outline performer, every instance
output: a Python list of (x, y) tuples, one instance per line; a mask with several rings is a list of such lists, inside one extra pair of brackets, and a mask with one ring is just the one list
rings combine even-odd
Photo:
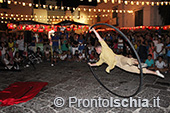
[[(110, 69), (111, 70), (116, 66), (126, 71), (134, 73), (140, 74), (140, 71), (136, 65), (135, 67), (135, 64), (138, 65), (138, 61), (136, 59), (132, 58), (128, 58), (122, 55), (118, 55), (113, 52), (106, 43), (100, 36), (93, 27), (91, 30), (92, 31), (93, 31), (98, 39), (98, 41), (99, 41), (101, 45), (97, 45), (95, 48), (97, 53), (100, 54), (99, 58), (100, 58), (98, 62), (96, 63), (90, 64), (92, 63), (87, 63), (91, 66), (99, 66), (103, 64), (104, 63), (108, 64), (108, 68), (107, 66), (106, 71), (108, 73), (110, 73)], [(147, 68), (143, 68), (143, 73), (146, 74), (151, 74), (164, 78), (164, 74), (163, 76), (159, 71), (160, 70), (154, 71), (156, 72), (146, 69)]]

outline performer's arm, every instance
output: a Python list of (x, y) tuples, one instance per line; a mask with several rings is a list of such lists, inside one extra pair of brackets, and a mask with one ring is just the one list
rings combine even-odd
[(103, 64), (103, 61), (101, 59), (97, 62), (92, 64), (91, 63), (87, 63), (91, 66), (99, 66)]
[(92, 31), (93, 31), (98, 39), (99, 41), (103, 41), (103, 39), (101, 37), (93, 27), (91, 30)]

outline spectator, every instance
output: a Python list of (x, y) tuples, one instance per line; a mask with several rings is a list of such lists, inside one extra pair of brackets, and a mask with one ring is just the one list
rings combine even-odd
[(166, 47), (167, 51), (167, 58), (169, 70), (170, 72), (170, 41), (169, 43)]
[(52, 40), (52, 47), (53, 51), (58, 51), (59, 47), (59, 43), (58, 42), (60, 38), (59, 35), (59, 33), (55, 32), (54, 37), (53, 35), (51, 36)]
[(74, 35), (74, 38), (72, 44), (72, 52), (74, 56), (76, 50), (78, 50), (78, 46), (79, 42), (78, 41), (78, 35)]
[(21, 57), (20, 57), (18, 52), (16, 52), (14, 58), (14, 69), (20, 70), (19, 69), (19, 65), (20, 65), (22, 60)]
[(79, 54), (78, 50), (76, 50), (74, 55), (74, 59), (75, 61), (79, 61)]
[(40, 47), (37, 48), (36, 56), (38, 60), (37, 63), (42, 62), (43, 58), (43, 57)]
[(56, 51), (54, 51), (52, 56), (51, 59), (51, 66), (52, 66), (56, 65), (59, 57)]
[(62, 46), (61, 47), (62, 51), (68, 51), (68, 48), (66, 36), (65, 34), (64, 37), (62, 40)]
[(148, 58), (145, 62), (146, 65), (147, 63), (147, 68), (150, 69), (154, 69), (154, 60), (152, 59), (152, 55), (150, 54), (149, 53)]
[(23, 57), (24, 47), (24, 36), (22, 35), (20, 35), (19, 38), (16, 43), (18, 46), (19, 54), (22, 58)]
[(60, 60), (65, 61), (67, 59), (67, 55), (65, 50), (60, 56)]
[(166, 66), (167, 66), (163, 60), (163, 57), (161, 56), (159, 56), (158, 59), (155, 64), (155, 69), (158, 70), (163, 73), (165, 72), (166, 74), (167, 70)]
[(158, 42), (155, 46), (156, 46), (156, 57), (160, 56), (164, 56), (163, 55), (164, 44), (162, 43), (160, 38), (159, 37)]
[(69, 50), (67, 53), (67, 61), (73, 61), (73, 56), (71, 52)]
[(47, 47), (45, 51), (44, 50), (45, 57), (47, 61), (50, 61), (50, 57), (51, 53), (49, 48)]
[(154, 55), (155, 53), (155, 47), (153, 42), (151, 42), (149, 46), (149, 54), (152, 55), (152, 59), (155, 59)]

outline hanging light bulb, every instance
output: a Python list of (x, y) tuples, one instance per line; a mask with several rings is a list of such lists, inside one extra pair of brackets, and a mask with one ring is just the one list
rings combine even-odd
[(94, 9), (94, 12), (96, 12), (96, 9)]
[(121, 4), (121, 0), (118, 0), (118, 4)]
[(11, 2), (12, 1), (8, 0), (8, 4), (11, 4)]
[(67, 10), (70, 10), (70, 7), (67, 7)]
[(159, 6), (159, 2), (157, 2), (157, 6)]
[(115, 2), (115, 0), (112, 0), (113, 5)]
[(17, 1), (14, 1), (15, 6), (17, 3)]
[(98, 13), (99, 12), (102, 10), (98, 9)]
[(165, 5), (168, 5), (168, 2), (165, 2)]
[(139, 5), (139, 2), (137, 0), (136, 5)]
[(55, 6), (55, 10), (56, 9), (59, 7)]
[(52, 6), (50, 4), (49, 9), (52, 9)]
[(97, 0), (97, 3), (100, 3), (100, 0)]
[(110, 10), (107, 10), (107, 12), (110, 12)]
[(38, 4), (36, 4), (36, 7), (38, 7)]
[(105, 9), (103, 9), (103, 12), (105, 12)]
[(145, 3), (148, 5), (151, 3), (147, 2)]
[(134, 3), (135, 2), (131, 1), (131, 5), (134, 5)]
[(26, 5), (24, 1), (22, 4), (24, 7)]
[(146, 3), (142, 2), (142, 6), (143, 5)]
[(129, 4), (128, 3), (128, 1), (124, 1), (125, 5)]
[(29, 7), (32, 7), (32, 3), (29, 3)]
[(153, 7), (155, 3), (153, 2), (151, 4)]
[(161, 2), (162, 7), (164, 4), (164, 2)]
[(92, 0), (87, 0), (90, 2), (92, 2)]
[(91, 9), (89, 9), (89, 12), (91, 12)]
[(46, 5), (43, 5), (43, 8), (46, 8)]
[(104, 3), (107, 3), (107, 0), (104, 0)]

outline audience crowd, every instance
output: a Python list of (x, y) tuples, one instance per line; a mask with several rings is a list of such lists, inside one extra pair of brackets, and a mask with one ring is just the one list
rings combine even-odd
[[(95, 51), (95, 46), (99, 42), (93, 33), (88, 34), (84, 33), (80, 34), (76, 34), (74, 31), (70, 32), (64, 31), (58, 31), (48, 37), (48, 35), (41, 33), (32, 33), (30, 37), (26, 37), (32, 40), (28, 41), (25, 40), (24, 33), (6, 34), (4, 33), (0, 34), (0, 54), (1, 64), (7, 69), (19, 69), (24, 60), (29, 59), (29, 54), (35, 57), (33, 62), (39, 63), (45, 61), (51, 62), (51, 66), (57, 66), (57, 63), (61, 61), (70, 61), (83, 62), (86, 60), (85, 53), (85, 49), (86, 45), (88, 49), (88, 58), (90, 62), (94, 62), (98, 61), (98, 56)], [(132, 43), (134, 47), (137, 51), (139, 56), (145, 67), (151, 70), (160, 70), (162, 73), (166, 73), (170, 71), (170, 38), (168, 34), (170, 32), (160, 34), (156, 31), (148, 31), (150, 30), (134, 32), (134, 31), (125, 30), (124, 33)], [(128, 57), (135, 57), (134, 53), (132, 49), (125, 39), (117, 33), (113, 31), (107, 31), (103, 32), (98, 32), (104, 39), (109, 46), (117, 54), (122, 54)]]

